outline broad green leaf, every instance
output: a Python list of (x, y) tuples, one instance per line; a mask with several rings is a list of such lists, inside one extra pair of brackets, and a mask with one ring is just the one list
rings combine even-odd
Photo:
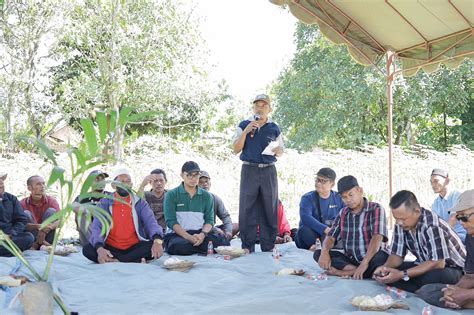
[(119, 124), (121, 127), (125, 127), (130, 115), (130, 114), (133, 110), (132, 108), (128, 107), (122, 107), (119, 114)]
[(81, 125), (84, 132), (85, 139), (88, 147), (89, 152), (89, 156), (93, 156), (97, 153), (98, 147), (96, 134), (94, 126), (92, 121), (88, 119), (81, 119)]
[(104, 142), (105, 144), (105, 138), (106, 140), (108, 130), (107, 129), (107, 117), (105, 112), (96, 112), (96, 120), (99, 131), (100, 142), (103, 144)]
[(51, 172), (51, 174), (47, 183), (47, 186), (51, 186), (53, 184), (58, 180), (60, 181), (61, 186), (63, 185), (64, 181), (64, 174), (65, 170), (62, 168), (58, 166), (54, 166)]

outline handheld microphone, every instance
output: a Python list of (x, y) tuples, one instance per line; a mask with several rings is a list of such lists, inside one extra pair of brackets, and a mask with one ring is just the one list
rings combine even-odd
[[(255, 134), (256, 130), (256, 127), (254, 130), (253, 128), (250, 134), (250, 137), (253, 138)], [(254, 117), (255, 121), (257, 121), (262, 117), (258, 114), (255, 114)]]

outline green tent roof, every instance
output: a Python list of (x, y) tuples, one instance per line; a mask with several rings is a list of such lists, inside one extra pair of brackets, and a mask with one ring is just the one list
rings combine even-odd
[(389, 51), (394, 52), (402, 63), (404, 77), (414, 75), (421, 68), (427, 72), (436, 71), (441, 63), (451, 68), (455, 68), (466, 58), (474, 59), (474, 32), (472, 24), (474, 20), (474, 0), (312, 0), (269, 0), (274, 4), (287, 6), (292, 14), (300, 20), (308, 24), (318, 24), (321, 31), (328, 39), (337, 44), (345, 44), (352, 57), (358, 62), (365, 65), (376, 65), (383, 56)]

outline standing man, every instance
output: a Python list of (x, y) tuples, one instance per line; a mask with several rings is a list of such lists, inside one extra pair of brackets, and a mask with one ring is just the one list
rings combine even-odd
[(451, 187), (450, 178), (448, 172), (442, 169), (433, 169), (431, 174), (430, 181), (433, 190), (437, 195), (437, 196), (433, 203), (431, 210), (448, 223), (455, 231), (458, 234), (462, 241), (464, 241), (466, 237), (466, 231), (456, 219), (455, 214), (452, 210), (459, 201), (460, 191), (456, 190)]
[[(233, 236), (233, 224), (230, 215), (227, 210), (221, 198), (213, 193), (209, 193), (213, 196), (214, 210), (214, 220), (215, 222), (216, 216), (222, 221), (222, 225), (213, 227), (212, 232), (220, 235), (224, 235), (229, 242)], [(209, 192), (211, 185), (211, 179), (209, 173), (205, 171), (201, 171), (198, 185), (203, 189)]]
[(269, 251), (273, 249), (278, 230), (277, 224), (278, 194), (278, 185), (277, 174), (275, 166), (276, 158), (282, 155), (284, 146), (280, 129), (268, 116), (272, 110), (270, 98), (265, 93), (256, 96), (253, 102), (253, 108), (254, 116), (241, 122), (237, 128), (233, 143), (234, 154), (241, 153), (240, 158), (243, 163), (241, 173), (239, 208), (239, 221), (240, 235), (242, 242), (242, 248), (249, 252), (254, 252), (257, 238), (257, 226), (260, 226), (260, 243), (262, 251)]
[[(396, 193), (390, 200), (390, 206), (396, 222), (394, 230), (391, 248), (391, 254), (383, 266), (379, 267), (374, 273), (377, 281), (384, 284), (390, 284), (405, 291), (414, 292), (426, 284), (434, 283), (455, 284), (460, 280), (465, 261), (466, 251), (459, 237), (447, 223), (431, 211), (425, 209), (420, 206), (415, 195), (409, 191), (403, 190)], [(405, 262), (404, 258), (409, 250), (416, 258), (416, 262)]]
[(296, 237), (295, 243), (298, 248), (313, 250), (316, 239), (320, 239), (322, 244), (324, 238), (330, 231), (335, 218), (343, 207), (345, 206), (339, 194), (331, 189), (335, 186), (336, 172), (330, 168), (325, 167), (320, 169), (316, 174), (315, 183), (315, 190), (307, 193), (301, 197), (300, 206), (300, 219), (299, 228)]
[(56, 212), (60, 211), (59, 205), (55, 198), (46, 194), (46, 186), (45, 181), (42, 176), (34, 175), (27, 179), (27, 189), (31, 192), (30, 196), (21, 200), (21, 207), (24, 209), (28, 219), (27, 230), (32, 232), (36, 239), (35, 243), (31, 247), (35, 249), (39, 249), (41, 245), (48, 245), (52, 244), (54, 238), (55, 230), (58, 226), (59, 222), (57, 221), (51, 223), (42, 229), (40, 229), (42, 223)]
[[(145, 199), (150, 206), (158, 223), (165, 232), (166, 230), (166, 225), (163, 208), (164, 200), (167, 190), (165, 189), (167, 181), (167, 177), (165, 171), (159, 168), (157, 168), (144, 178), (138, 190), (138, 195), (144, 195)], [(145, 186), (149, 184), (153, 188), (149, 191), (144, 191)]]
[(97, 206), (108, 212), (112, 220), (105, 232), (105, 236), (102, 232), (103, 228), (101, 220), (96, 219), (92, 222), (90, 243), (83, 248), (83, 255), (92, 261), (100, 263), (119, 262), (144, 262), (145, 260), (158, 259), (163, 255), (162, 239), (163, 235), (162, 229), (155, 220), (153, 213), (147, 202), (140, 198), (130, 190), (133, 186), (129, 171), (124, 168), (119, 168), (114, 173), (112, 186), (115, 190), (114, 195), (114, 200), (107, 198), (103, 198)]
[[(353, 279), (371, 278), (376, 268), (384, 264), (388, 256), (385, 250), (385, 244), (387, 241), (387, 221), (384, 208), (378, 203), (369, 201), (363, 197), (363, 189), (358, 184), (357, 179), (353, 176), (349, 175), (341, 178), (338, 182), (338, 190), (341, 195), (342, 199), (347, 206), (342, 209), (336, 218), (333, 226), (325, 239), (321, 250), (316, 250), (314, 254), (314, 258), (322, 269), (326, 269), (329, 275), (342, 276), (352, 276)], [(341, 238), (343, 253), (331, 250), (339, 236)]]
[[(13, 195), (5, 192), (5, 186), (4, 182), (8, 174), (4, 173), (0, 175), (0, 231), (9, 236), (12, 241), (18, 246), (21, 251), (29, 249), (34, 241), (34, 237), (31, 233), (24, 231), (27, 223), (27, 218), (17, 198)], [(0, 245), (0, 256), (13, 256), (13, 254), (4, 247)]]
[(199, 187), (198, 183), (200, 175), (200, 169), (198, 163), (189, 161), (183, 164), (181, 171), (181, 175), (183, 182), (177, 187), (169, 191), (165, 196), (164, 209), (165, 218), (168, 229), (164, 239), (167, 253), (171, 255), (181, 255), (204, 254), (207, 252), (208, 243), (212, 242), (214, 247), (230, 245), (229, 241), (223, 236), (210, 233), (214, 223), (214, 215), (213, 200), (211, 194)]

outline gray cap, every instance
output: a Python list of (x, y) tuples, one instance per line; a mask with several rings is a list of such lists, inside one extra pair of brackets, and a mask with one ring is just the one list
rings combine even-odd
[(431, 176), (440, 176), (446, 178), (448, 177), (448, 172), (445, 170), (440, 168), (436, 168), (432, 170)]
[(200, 178), (205, 177), (209, 179), (210, 179), (210, 176), (208, 172), (203, 170), (202, 170), (200, 174)]
[(451, 212), (456, 212), (463, 211), (467, 209), (474, 208), (474, 189), (470, 190), (468, 190), (464, 192), (460, 195), (458, 203), (456, 205)]
[(269, 106), (271, 105), (271, 101), (269, 96), (265, 94), (260, 94), (258, 95), (254, 98), (254, 99), (252, 103), (254, 103), (258, 101), (262, 101), (266, 102)]

